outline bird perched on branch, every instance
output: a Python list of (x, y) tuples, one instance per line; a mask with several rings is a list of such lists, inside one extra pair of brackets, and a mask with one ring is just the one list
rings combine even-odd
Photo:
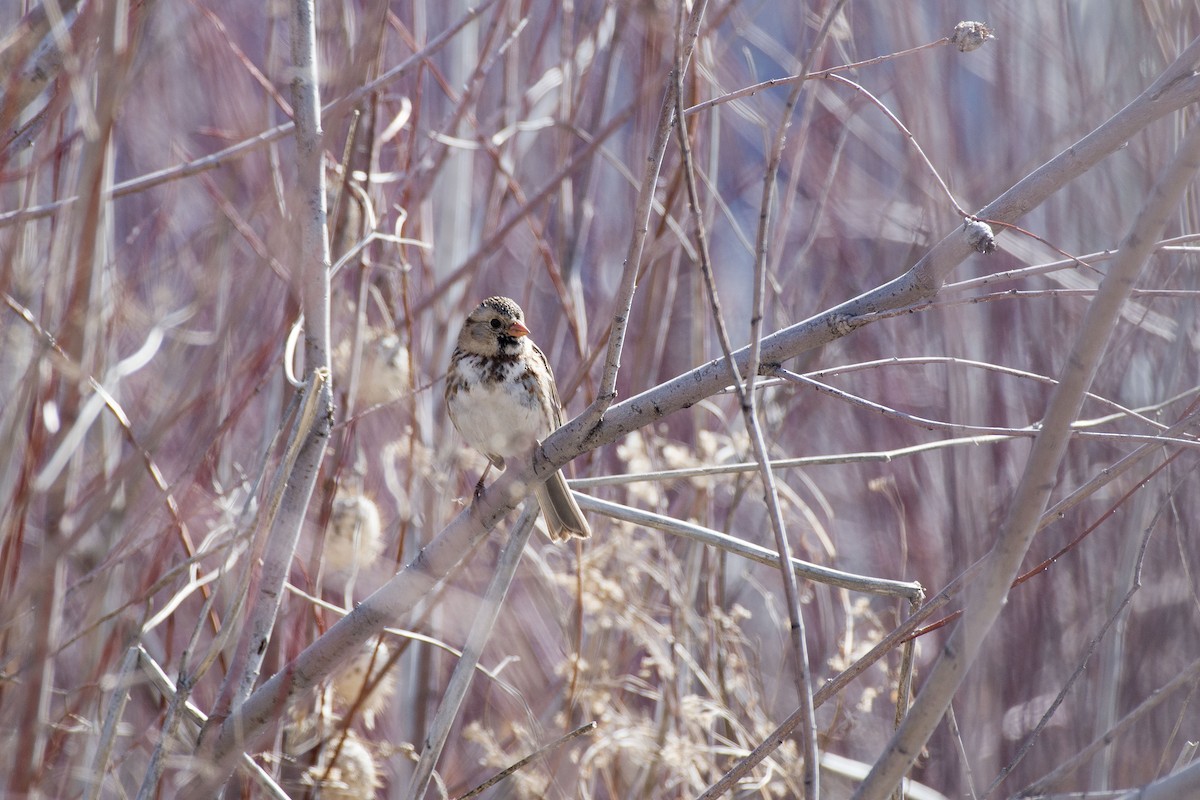
[[(512, 299), (496, 296), (484, 300), (468, 316), (459, 335), (446, 380), (445, 396), (450, 419), (463, 438), (499, 469), (504, 469), (506, 457), (522, 455), (563, 423), (563, 411), (553, 374), (544, 354), (530, 338), (521, 308)], [(591, 531), (560, 470), (555, 472), (534, 490), (552, 541), (590, 537)], [(483, 475), (475, 491), (482, 491)]]

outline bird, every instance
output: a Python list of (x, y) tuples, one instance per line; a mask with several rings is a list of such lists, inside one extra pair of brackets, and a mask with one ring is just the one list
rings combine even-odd
[[(458, 336), (445, 383), (445, 401), (452, 424), (467, 443), (486, 457), (492, 465), (503, 471), (506, 458), (522, 455), (563, 424), (563, 410), (552, 371), (543, 352), (531, 339), (523, 311), (513, 299), (495, 295), (482, 301), (467, 317)], [(564, 542), (574, 537), (586, 540), (592, 532), (560, 469), (536, 487), (535, 492), (551, 541)], [(486, 470), (476, 486), (476, 494), (481, 493)]]

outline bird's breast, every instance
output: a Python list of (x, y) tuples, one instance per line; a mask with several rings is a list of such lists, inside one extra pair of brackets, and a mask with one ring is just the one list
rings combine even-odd
[(447, 398), (449, 412), (456, 427), (467, 442), (485, 455), (507, 457), (523, 453), (551, 431), (544, 404), (533, 378), (519, 360), (500, 360), (468, 355), (460, 360), (455, 383)]

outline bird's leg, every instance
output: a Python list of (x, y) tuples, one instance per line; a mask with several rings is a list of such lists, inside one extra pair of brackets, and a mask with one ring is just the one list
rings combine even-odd
[(492, 467), (490, 460), (480, 476), (478, 481), (474, 489), (474, 498), (478, 499), (484, 494), (484, 482)]

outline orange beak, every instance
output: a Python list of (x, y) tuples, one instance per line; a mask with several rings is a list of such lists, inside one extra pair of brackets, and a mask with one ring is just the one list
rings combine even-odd
[(509, 327), (507, 331), (507, 335), (517, 338), (523, 337), (529, 335), (530, 331), (526, 326), (519, 321), (514, 321)]

